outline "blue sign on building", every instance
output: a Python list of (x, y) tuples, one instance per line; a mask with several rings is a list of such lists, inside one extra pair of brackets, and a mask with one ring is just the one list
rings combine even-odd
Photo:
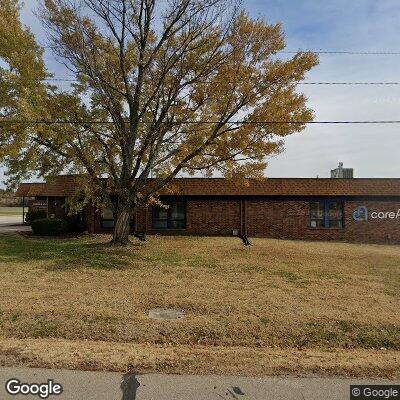
[(353, 213), (353, 219), (356, 221), (367, 221), (368, 219), (368, 208), (365, 206), (359, 206)]

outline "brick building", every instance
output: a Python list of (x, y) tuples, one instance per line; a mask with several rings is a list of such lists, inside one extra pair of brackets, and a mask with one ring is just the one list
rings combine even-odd
[[(249, 180), (246, 185), (220, 178), (181, 178), (176, 180), (160, 193), (160, 198), (164, 204), (169, 205), (168, 209), (155, 206), (151, 206), (138, 210), (132, 220), (132, 232), (151, 234), (186, 235), (218, 235), (222, 236), (245, 235), (252, 237), (266, 237), (292, 239), (327, 240), (358, 242), (400, 244), (400, 179), (379, 178), (353, 179), (283, 178), (271, 178), (261, 181)], [(77, 187), (76, 176), (60, 176), (47, 183), (23, 183), (18, 190), (18, 196), (29, 198), (29, 210), (44, 209), (49, 217), (66, 217), (65, 200), (75, 193)], [(112, 210), (108, 209), (99, 212), (92, 206), (88, 206), (80, 217), (85, 224), (88, 231), (92, 233), (107, 233), (113, 230), (114, 222)], [(149, 186), (155, 181), (149, 180)]]

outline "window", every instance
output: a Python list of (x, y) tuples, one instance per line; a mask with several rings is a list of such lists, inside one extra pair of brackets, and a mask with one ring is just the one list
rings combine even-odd
[(343, 228), (343, 203), (334, 201), (330, 201), (327, 205), (328, 221), (328, 227), (333, 228), (331, 227), (338, 228)]
[(323, 200), (321, 201), (315, 201), (310, 203), (310, 226), (313, 228), (343, 228), (343, 202), (339, 201), (327, 200)]
[(314, 228), (319, 228), (324, 227), (324, 222), (325, 224), (324, 217), (324, 202), (323, 202), (317, 201), (319, 202), (312, 202), (311, 205), (310, 209), (311, 223), (311, 227)]
[(167, 208), (155, 206), (153, 208), (153, 229), (186, 229), (186, 206), (184, 202), (169, 202), (164, 204), (169, 207)]
[(104, 228), (114, 228), (115, 225), (113, 208), (110, 206), (108, 206), (104, 208), (101, 215), (101, 227)]
[(153, 227), (156, 229), (167, 229), (168, 227), (168, 210), (164, 208), (158, 207), (154, 209), (153, 216)]
[[(101, 227), (104, 228), (114, 228), (115, 226), (115, 219), (114, 214), (113, 207), (109, 206), (106, 206), (103, 210), (101, 214)], [(135, 222), (134, 215), (131, 216), (130, 226), (133, 228)], [(113, 197), (112, 200), (114, 207), (116, 207), (118, 203), (118, 199)]]

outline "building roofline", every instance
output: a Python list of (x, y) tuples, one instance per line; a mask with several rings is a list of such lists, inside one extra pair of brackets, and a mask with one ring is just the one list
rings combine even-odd
[[(160, 190), (160, 194), (192, 195), (197, 196), (288, 196), (400, 196), (400, 178), (282, 178), (248, 179), (244, 183), (223, 178), (207, 178), (191, 177), (189, 178), (176, 178), (164, 188)], [(17, 196), (33, 197), (37, 196), (66, 197), (74, 195), (79, 186), (76, 181), (79, 175), (63, 175), (54, 178), (45, 183), (22, 183), (17, 192)], [(157, 178), (148, 178), (147, 187), (151, 188)]]

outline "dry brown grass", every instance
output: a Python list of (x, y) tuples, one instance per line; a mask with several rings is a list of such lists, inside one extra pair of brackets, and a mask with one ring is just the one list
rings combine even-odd
[[(142, 351), (142, 363), (132, 362), (135, 367), (146, 371), (146, 354), (167, 354), (165, 348), (176, 356), (173, 372), (187, 371), (187, 358), (193, 357), (202, 348), (203, 355), (193, 369), (202, 372), (231, 372), (232, 359), (247, 366), (249, 374), (260, 374), (269, 358), (275, 352), (282, 365), (296, 363), (290, 372), (310, 372), (332, 359), (333, 365), (330, 370), (339, 373), (341, 361), (344, 374), (352, 373), (345, 361), (354, 358), (353, 375), (362, 370), (366, 375), (372, 359), (382, 364), (377, 369), (389, 375), (400, 367), (397, 352), (400, 348), (400, 248), (396, 246), (362, 245), (254, 239), (252, 249), (245, 249), (237, 238), (222, 238), (150, 237), (148, 242), (133, 245), (127, 249), (119, 249), (103, 245), (109, 238), (103, 236), (58, 240), (44, 240), (2, 235), (0, 239), (0, 333), (4, 343), (17, 343), (20, 350), (28, 343), (37, 347), (73, 343), (76, 348), (87, 346), (88, 339), (98, 368), (119, 369), (130, 361), (126, 358), (111, 357), (101, 358), (103, 346), (131, 346)], [(148, 310), (157, 307), (183, 308), (187, 316), (185, 320), (164, 322), (147, 319)], [(2, 346), (3, 361), (11, 358), (16, 362), (24, 362), (24, 357), (7, 356), (10, 347)], [(74, 367), (72, 354), (69, 365), (67, 356), (60, 365)], [(162, 364), (149, 362), (154, 370), (162, 371)], [(245, 360), (247, 356), (256, 365), (251, 368)], [(81, 359), (75, 366), (82, 365)], [(238, 373), (246, 372), (239, 368)]]
[(253, 376), (280, 375), (288, 375), (307, 376), (311, 375), (326, 376), (336, 376), (396, 378), (400, 377), (398, 352), (391, 350), (386, 351), (359, 349), (320, 350), (316, 349), (278, 349), (268, 348), (192, 346), (184, 345), (170, 346), (90, 341), (69, 341), (61, 339), (7, 339), (0, 341), (0, 365), (7, 366), (23, 365), (33, 367), (112, 371), (130, 371), (136, 373), (152, 373), (157, 372), (175, 374), (217, 374)]

